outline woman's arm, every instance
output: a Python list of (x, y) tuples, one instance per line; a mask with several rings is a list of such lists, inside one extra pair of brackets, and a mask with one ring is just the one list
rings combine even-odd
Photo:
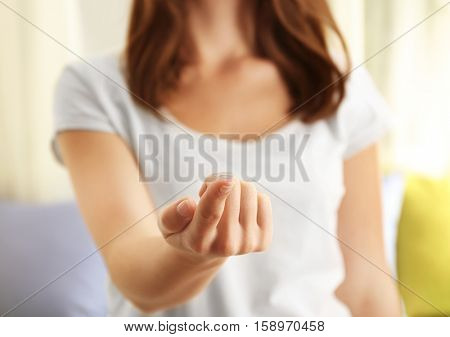
[[(153, 311), (159, 308), (174, 305), (186, 300), (202, 289), (222, 263), (198, 262), (191, 259), (165, 242), (157, 226), (156, 212), (143, 183), (139, 180), (140, 174), (136, 163), (127, 147), (117, 135), (103, 133), (80, 131), (61, 132), (58, 138), (65, 164), (69, 170), (76, 194), (83, 216), (98, 247), (103, 247), (101, 251), (113, 281), (126, 296), (142, 311)], [(131, 228), (126, 228), (150, 212), (151, 214)], [(109, 243), (116, 235), (121, 235)], [(184, 280), (182, 285), (178, 280)]]
[[(257, 194), (256, 190), (246, 183), (219, 179), (203, 186), (201, 198), (197, 206), (192, 199), (183, 199), (168, 206), (161, 212), (156, 212), (145, 186), (141, 181), (138, 166), (130, 151), (120, 138), (113, 134), (85, 131), (66, 131), (57, 136), (64, 161), (69, 170), (81, 211), (93, 237), (103, 256), (112, 279), (121, 292), (142, 311), (150, 312), (173, 307), (190, 299), (206, 286), (224, 262), (227, 256), (264, 250), (270, 240), (270, 235), (259, 235), (269, 232), (271, 221), (270, 206), (266, 197)], [(231, 244), (244, 245), (244, 232), (230, 230), (245, 224), (239, 224), (239, 211), (256, 223), (258, 210), (258, 224), (267, 226), (265, 230), (248, 232), (246, 237), (254, 239), (255, 246), (250, 247), (232, 246)], [(250, 200), (255, 200), (255, 204), (239, 202), (241, 194)], [(183, 200), (188, 201), (180, 214), (178, 206)], [(216, 230), (217, 226), (228, 230)], [(162, 221), (157, 221), (159, 215)]]
[(344, 281), (336, 291), (336, 295), (348, 306), (354, 316), (401, 316), (401, 305), (395, 281), (389, 276), (391, 272), (388, 267), (384, 253), (382, 226), (382, 215), (380, 174), (377, 156), (377, 149), (375, 145), (361, 152), (348, 160), (344, 164), (344, 180), (346, 192), (339, 210), (338, 229), (338, 236), (342, 240), (341, 247), (344, 258), (346, 274)]

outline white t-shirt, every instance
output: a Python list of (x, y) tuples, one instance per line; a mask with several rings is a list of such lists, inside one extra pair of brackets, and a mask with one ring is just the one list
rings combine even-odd
[[(149, 192), (156, 207), (188, 195), (196, 197), (204, 175), (216, 172), (232, 172), (235, 176), (256, 178), (256, 187), (271, 197), (273, 212), (273, 240), (268, 250), (264, 252), (230, 257), (207, 287), (197, 296), (176, 308), (155, 313), (154, 316), (332, 316), (349, 315), (349, 309), (335, 297), (334, 292), (344, 278), (343, 260), (337, 239), (337, 211), (344, 193), (343, 176), (343, 161), (378, 140), (386, 128), (385, 105), (365, 69), (354, 70), (348, 83), (346, 98), (333, 117), (307, 125), (298, 120), (293, 120), (259, 141), (243, 143), (238, 141), (213, 138), (208, 140), (201, 134), (176, 121), (167, 109), (160, 107), (166, 118), (161, 118), (134, 103), (127, 89), (117, 54), (90, 60), (90, 65), (80, 62), (69, 65), (64, 70), (57, 85), (54, 108), (55, 132), (73, 129), (93, 130), (118, 134), (129, 146), (137, 158), (142, 171), (149, 181)], [(110, 315), (119, 316), (142, 315), (110, 281)], [(56, 156), (60, 159), (57, 143), (52, 142)], [(201, 142), (204, 149), (198, 150)]]

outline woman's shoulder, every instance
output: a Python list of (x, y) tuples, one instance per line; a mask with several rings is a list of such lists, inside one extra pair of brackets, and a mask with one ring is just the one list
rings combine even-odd
[(361, 66), (354, 69), (350, 73), (346, 82), (346, 94), (336, 113), (328, 122), (335, 135), (346, 144), (346, 150), (345, 157), (349, 157), (371, 144), (375, 142), (389, 129), (391, 122), (388, 106), (384, 98), (378, 89), (367, 69)]
[(62, 71), (59, 80), (59, 85), (67, 86), (80, 85), (95, 91), (101, 90), (109, 90), (114, 89), (114, 87), (127, 91), (123, 73), (123, 68), (120, 55), (119, 53), (109, 53), (88, 58), (79, 58), (67, 64)]
[(86, 129), (119, 134), (125, 138), (129, 128), (128, 121), (138, 119), (138, 111), (133, 103), (122, 74), (119, 54), (109, 54), (88, 59), (80, 59), (65, 66), (56, 85), (53, 106), (55, 130), (58, 131), (70, 129)]

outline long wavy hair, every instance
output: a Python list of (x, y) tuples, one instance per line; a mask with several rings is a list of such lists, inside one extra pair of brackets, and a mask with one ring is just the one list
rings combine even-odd
[[(347, 49), (345, 43), (328, 6), (326, 0), (245, 0), (246, 10), (250, 10), (252, 21), (241, 15), (240, 28), (253, 49), (255, 56), (269, 60), (275, 64), (287, 86), (293, 103), (292, 109), (301, 106), (296, 112), (305, 123), (311, 123), (334, 114), (345, 95), (345, 70), (337, 64), (335, 59), (330, 52), (330, 36), (337, 37), (347, 69), (350, 65)], [(143, 101), (156, 105), (161, 104), (165, 93), (176, 88), (182, 69), (195, 59), (195, 47), (190, 39), (186, 13), (189, 0), (133, 0), (126, 47), (124, 52), (125, 72), (128, 85), (137, 103), (142, 105)]]

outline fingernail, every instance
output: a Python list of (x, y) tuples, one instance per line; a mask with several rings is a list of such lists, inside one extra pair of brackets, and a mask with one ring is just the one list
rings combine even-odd
[(179, 215), (180, 215), (185, 218), (190, 217), (191, 213), (190, 210), (189, 201), (187, 200), (185, 200), (183, 201), (177, 205), (176, 209)]
[(233, 180), (233, 174), (228, 172), (223, 172), (225, 173), (219, 173), (217, 176), (218, 179), (223, 180)]
[(221, 173), (215, 173), (211, 175), (204, 180), (207, 182), (211, 182), (219, 180), (233, 180), (233, 177), (232, 173), (227, 172), (223, 172)]

